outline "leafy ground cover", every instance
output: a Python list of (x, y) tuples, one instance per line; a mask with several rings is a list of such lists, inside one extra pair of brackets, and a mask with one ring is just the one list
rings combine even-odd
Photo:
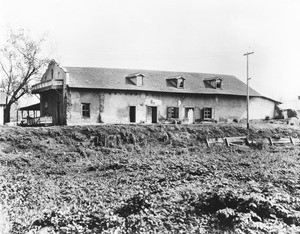
[(245, 127), (237, 124), (210, 124), (206, 125), (115, 125), (33, 128), (1, 127), (0, 134), (0, 233), (130, 233), (300, 233), (300, 146), (272, 147), (265, 143), (264, 138), (272, 136), (282, 137), (287, 136), (300, 137), (300, 131), (296, 128), (279, 125), (259, 124), (253, 125), (249, 133), (250, 139), (257, 141), (251, 148), (229, 148), (218, 145), (208, 149), (204, 142), (206, 137), (242, 136), (247, 134)]

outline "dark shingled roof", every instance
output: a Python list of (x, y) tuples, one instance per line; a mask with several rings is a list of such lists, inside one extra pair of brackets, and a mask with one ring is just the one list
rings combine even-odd
[[(247, 85), (234, 76), (228, 75), (181, 72), (142, 70), (125, 69), (103, 68), (77, 67), (65, 67), (69, 74), (70, 79), (69, 84), (69, 88), (80, 88), (103, 89), (126, 90), (151, 91), (161, 92), (178, 93), (209, 94), (235, 95), (246, 96)], [(125, 83), (125, 79), (128, 75), (138, 73), (144, 74), (144, 84), (141, 86), (136, 86), (132, 84)], [(167, 86), (166, 79), (172, 77), (177, 77), (181, 76), (185, 78), (185, 83), (183, 89)], [(222, 89), (217, 89), (213, 88), (203, 81), (208, 78), (216, 78), (218, 77), (222, 79)], [(264, 97), (261, 94), (250, 88), (250, 96)]]
[(38, 104), (35, 104), (19, 108), (17, 109), (21, 111), (24, 110), (22, 111), (29, 110), (40, 110), (40, 103), (36, 103)]

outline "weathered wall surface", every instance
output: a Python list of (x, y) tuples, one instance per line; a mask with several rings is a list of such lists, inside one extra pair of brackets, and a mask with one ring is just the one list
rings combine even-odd
[[(103, 108), (101, 103), (102, 103), (101, 99), (103, 95), (98, 91), (99, 92), (83, 91), (70, 91), (68, 96), (67, 119), (67, 124), (86, 124), (99, 123), (101, 122), (100, 113)], [(83, 103), (90, 103), (90, 117), (82, 117), (82, 108), (81, 104)]]
[(264, 119), (268, 116), (271, 118), (273, 118), (276, 113), (275, 112), (275, 104), (273, 101), (263, 98), (257, 97), (253, 97), (250, 99), (250, 103), (249, 107), (250, 109), (249, 113), (250, 119)]
[[(167, 118), (167, 107), (179, 107), (179, 119), (185, 119), (185, 108), (190, 107), (194, 108), (194, 118), (196, 122), (202, 119), (201, 109), (208, 107), (213, 109), (213, 118), (217, 120), (227, 120), (240, 119), (246, 116), (246, 97), (228, 96), (191, 95), (169, 94), (162, 94), (123, 92), (119, 91), (117, 92), (81, 90), (71, 90), (69, 97), (69, 105), (67, 113), (67, 124), (90, 124), (103, 122), (104, 123), (129, 123), (130, 119), (129, 110), (131, 105), (136, 107), (136, 123), (151, 123), (151, 116), (149, 116), (150, 107), (157, 107), (157, 120), (162, 121)], [(262, 98), (251, 98), (250, 107), (250, 117), (253, 119), (263, 119), (268, 115), (271, 119), (274, 115), (274, 109), (275, 105), (272, 101)], [(90, 103), (91, 112), (89, 118), (82, 116), (81, 103)]]

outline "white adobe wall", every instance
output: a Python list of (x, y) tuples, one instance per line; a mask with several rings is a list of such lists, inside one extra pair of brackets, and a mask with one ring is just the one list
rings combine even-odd
[(271, 100), (259, 97), (252, 97), (250, 100), (250, 102), (249, 109), (250, 107), (249, 114), (250, 119), (264, 119), (268, 116), (271, 118), (273, 118), (275, 114), (275, 102), (271, 101)]
[[(219, 120), (226, 120), (231, 121), (234, 119), (240, 119), (246, 116), (246, 97), (224, 96), (209, 96), (170, 94), (144, 94), (117, 92), (78, 90), (72, 90), (70, 94), (70, 102), (68, 103), (67, 120), (67, 124), (93, 124), (101, 122), (106, 123), (129, 123), (129, 106), (136, 106), (136, 123), (147, 122), (152, 121), (147, 116), (147, 106), (157, 106), (157, 115), (158, 121), (167, 118), (167, 106), (174, 106), (179, 107), (179, 119), (183, 119), (186, 107), (195, 107), (195, 121), (201, 119), (201, 110), (205, 107), (209, 107), (213, 108), (213, 118)], [(267, 116), (274, 117), (275, 103), (265, 98), (250, 98), (250, 119), (263, 119)], [(83, 118), (81, 111), (81, 103), (90, 103), (91, 111), (90, 118)]]

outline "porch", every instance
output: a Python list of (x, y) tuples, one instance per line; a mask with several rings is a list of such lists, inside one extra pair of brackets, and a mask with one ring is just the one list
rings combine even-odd
[(38, 103), (36, 104), (20, 108), (17, 111), (17, 125), (20, 126), (46, 126), (53, 125), (53, 121), (51, 116), (45, 116), (41, 117), (40, 114), (40, 103)]

